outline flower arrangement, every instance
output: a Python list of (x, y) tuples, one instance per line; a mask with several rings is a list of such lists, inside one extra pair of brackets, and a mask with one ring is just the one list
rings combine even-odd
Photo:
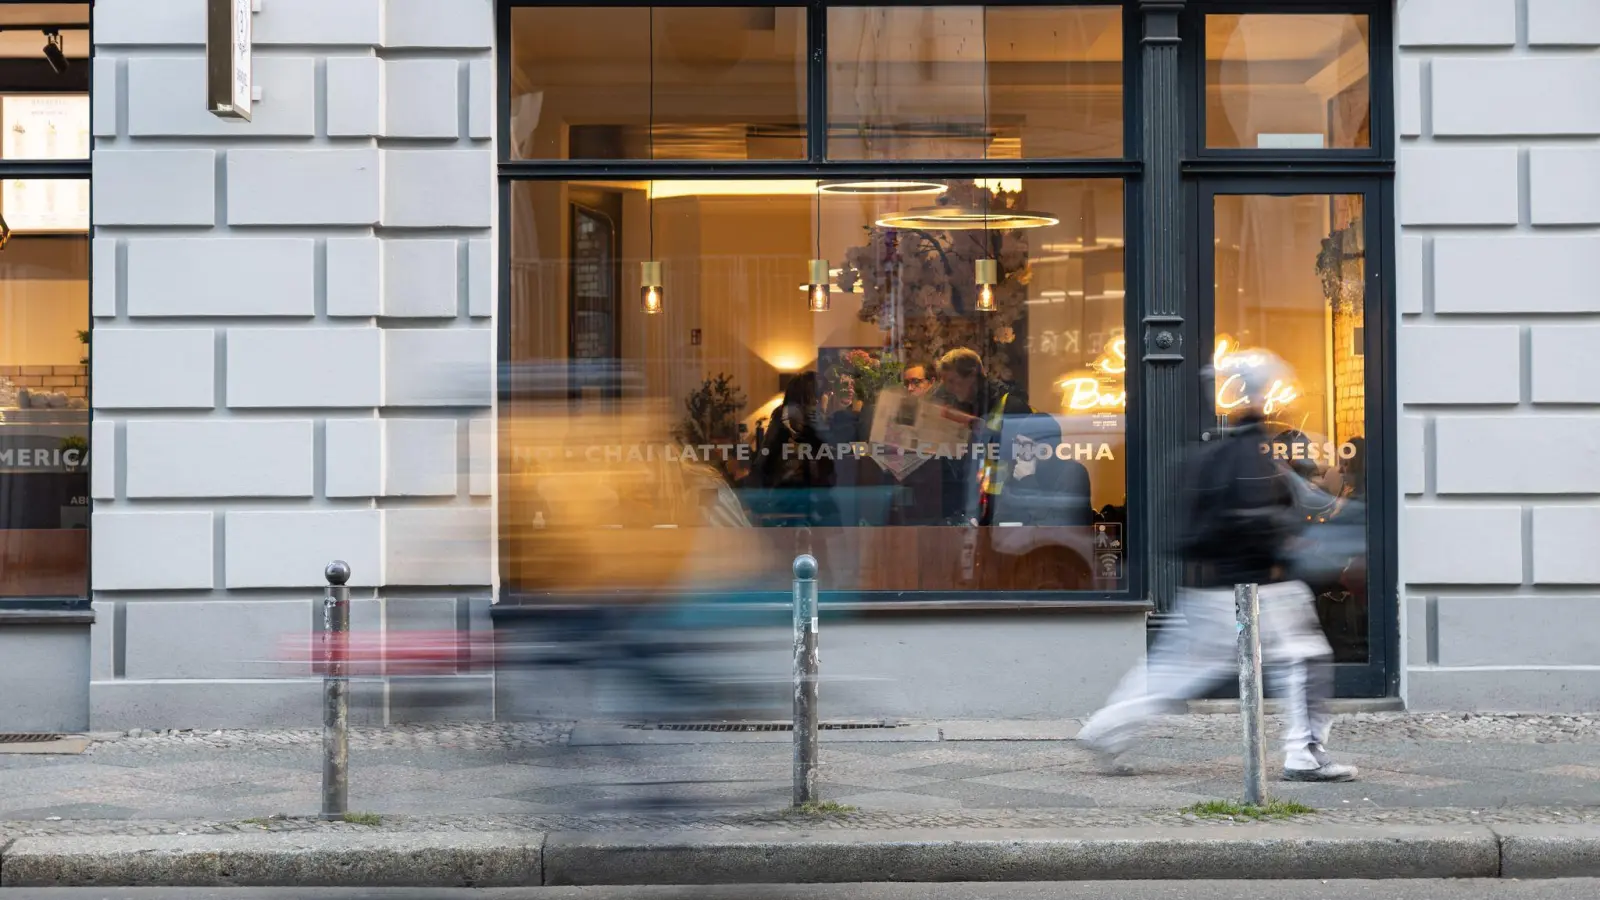
[(862, 349), (852, 349), (844, 354), (840, 360), (832, 366), (828, 374), (830, 383), (837, 394), (864, 404), (873, 402), (882, 389), (900, 383), (905, 367), (903, 363), (882, 353), (876, 353)]
[[(1013, 230), (965, 230), (943, 231), (890, 229), (868, 226), (866, 243), (847, 250), (838, 283), (843, 290), (854, 292), (858, 287), (863, 298), (860, 317), (897, 336), (902, 365), (933, 365), (946, 351), (964, 346), (979, 351), (991, 376), (1012, 380), (1017, 324), (1024, 314), (1031, 271), (1025, 232)], [(966, 182), (954, 182), (937, 203), (966, 209), (1023, 210), (1023, 195)], [(976, 261), (985, 258), (997, 259), (999, 282), (995, 287), (996, 309), (992, 312), (976, 312)]]

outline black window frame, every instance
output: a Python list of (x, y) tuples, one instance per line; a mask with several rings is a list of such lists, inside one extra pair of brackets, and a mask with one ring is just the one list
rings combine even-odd
[[(1369, 439), (1367, 573), (1369, 654), (1367, 662), (1335, 665), (1336, 696), (1377, 698), (1398, 696), (1400, 677), (1398, 547), (1397, 537), (1399, 504), (1397, 428), (1399, 419), (1395, 367), (1398, 321), (1395, 272), (1398, 241), (1394, 182), (1398, 136), (1395, 85), (1393, 8), (1387, 0), (1188, 0), (1181, 18), (1180, 72), (1191, 84), (1185, 94), (1185, 145), (1182, 164), (1187, 255), (1184, 265), (1188, 308), (1196, 337), (1211, 337), (1215, 311), (1206, 308), (1213, 261), (1200, 239), (1212, 232), (1210, 199), (1219, 194), (1364, 194), (1370, 203), (1364, 213), (1368, 258), (1364, 345), (1367, 385), (1366, 433), (1379, 442), (1376, 448)], [(1306, 150), (1245, 148), (1235, 149), (1205, 148), (1203, 131), (1205, 99), (1204, 17), (1208, 14), (1253, 14), (1360, 14), (1369, 16), (1371, 148)], [(1194, 437), (1202, 428), (1203, 387), (1187, 403), (1191, 418), (1184, 427)], [(1237, 696), (1232, 686), (1221, 695)]]
[[(42, 21), (6, 26), (5, 30), (26, 31), (56, 28), (63, 32), (87, 32), (89, 49), (86, 57), (72, 60), (74, 64), (63, 76), (55, 76), (44, 63), (42, 53), (36, 64), (22, 58), (0, 59), (0, 94), (85, 94), (89, 97), (90, 137), (90, 155), (80, 160), (0, 160), (0, 179), (61, 180), (91, 181), (95, 138), (93, 126), (96, 99), (92, 88), (95, 53), (93, 0), (61, 0), (58, 5), (80, 6), (89, 13), (87, 23)], [(93, 583), (92, 539), (86, 557), (86, 590), (82, 596), (44, 595), (0, 598), (0, 613), (81, 612), (92, 609)], [(91, 190), (89, 231), (85, 235), (58, 234), (16, 235), (33, 239), (86, 239), (93, 242), (93, 196)], [(88, 415), (87, 426), (91, 435), (95, 416), (93, 401), (92, 352), (89, 365)], [(91, 446), (89, 465), (84, 471), (90, 485), (91, 534), (94, 502), (92, 494), (94, 454)], [(37, 5), (40, 0), (0, 0), (0, 5)], [(91, 261), (85, 281), (91, 297), (93, 292), (93, 267)], [(85, 327), (92, 335), (94, 318), (92, 310)]]
[[(1150, 276), (1146, 179), (1153, 161), (1145, 148), (1147, 118), (1170, 106), (1170, 99), (1145, 96), (1146, 44), (1163, 44), (1162, 34), (1145, 35), (1145, 17), (1163, 7), (1178, 8), (1179, 117), (1185, 136), (1169, 151), (1181, 179), (1185, 231), (1179, 262), (1189, 331), (1210, 317), (1200, 318), (1195, 212), (1201, 185), (1263, 183), (1283, 192), (1300, 178), (1377, 180), (1377, 202), (1369, 211), (1369, 244), (1380, 257), (1368, 274), (1372, 319), (1367, 330), (1369, 431), (1384, 438), (1371, 463), (1372, 526), (1369, 563), (1370, 615), (1381, 616), (1381, 642), (1372, 645), (1371, 664), (1359, 672), (1340, 670), (1340, 695), (1391, 696), (1398, 690), (1398, 588), (1396, 579), (1397, 451), (1392, 437), (1397, 419), (1394, 378), (1394, 274), (1397, 239), (1393, 222), (1396, 133), (1393, 10), (1389, 0), (1028, 0), (987, 4), (938, 0), (655, 0), (496, 0), (501, 256), (509, 260), (511, 187), (515, 182), (582, 179), (867, 178), (912, 175), (935, 177), (1120, 178), (1123, 184), (1126, 228), (1124, 326), (1130, 340), (1149, 331), (1159, 317), (1140, 320)], [(808, 12), (807, 158), (803, 160), (707, 162), (676, 160), (511, 160), (509, 154), (510, 19), (512, 9), (531, 6), (600, 7), (804, 7)], [(1026, 6), (1107, 6), (1120, 4), (1123, 14), (1123, 144), (1121, 157), (1094, 159), (831, 161), (826, 158), (827, 103), (826, 12), (830, 7)], [(1209, 14), (1357, 14), (1369, 16), (1371, 146), (1367, 148), (1294, 150), (1204, 148), (1204, 15)], [(978, 600), (974, 592), (822, 592), (827, 606), (857, 610), (1009, 611), (1063, 609), (1126, 612), (1159, 606), (1147, 594), (1158, 553), (1150, 538), (1149, 454), (1154, 453), (1151, 428), (1196, 434), (1199, 422), (1155, 423), (1143, 393), (1147, 364), (1127, 367), (1127, 498), (1129, 539), (1141, 550), (1130, 556), (1127, 585), (1123, 591), (1015, 592), (997, 600)], [(511, 280), (501, 278), (498, 357), (510, 359)], [(1196, 341), (1189, 341), (1183, 371), (1197, 373)], [(774, 593), (773, 609), (788, 609), (787, 599)], [(1184, 397), (1184, 409), (1197, 407)]]
[[(1303, 161), (1321, 166), (1340, 163), (1370, 163), (1381, 169), (1385, 160), (1392, 158), (1395, 126), (1392, 115), (1382, 114), (1393, 111), (1394, 72), (1392, 22), (1387, 3), (1360, 0), (1192, 0), (1186, 10), (1185, 39), (1180, 46), (1180, 66), (1190, 80), (1190, 96), (1186, 97), (1186, 157), (1239, 163), (1244, 166), (1263, 161)], [(1214, 148), (1206, 146), (1206, 39), (1205, 17), (1215, 15), (1365, 15), (1368, 19), (1370, 146), (1363, 148), (1280, 149), (1242, 148)]]
[[(1118, 178), (1123, 185), (1126, 289), (1123, 324), (1126, 334), (1137, 334), (1139, 301), (1137, 272), (1141, 257), (1135, 238), (1141, 228), (1139, 182), (1145, 170), (1141, 157), (1140, 24), (1138, 3), (1121, 0), (1026, 0), (989, 4), (943, 0), (823, 0), (761, 2), (754, 0), (499, 0), (496, 4), (500, 218), (500, 259), (509, 261), (512, 184), (523, 181), (559, 181), (585, 179), (648, 180), (776, 178), (814, 179), (913, 176), (928, 178), (1010, 177), (1071, 179)], [(681, 160), (522, 160), (510, 158), (510, 95), (512, 52), (511, 12), (519, 7), (803, 8), (807, 9), (807, 159), (799, 160), (707, 161)], [(833, 7), (1120, 7), (1122, 12), (1123, 120), (1122, 156), (1105, 158), (1033, 158), (1018, 160), (827, 160), (827, 10)], [(982, 591), (820, 591), (820, 600), (829, 607), (863, 611), (935, 610), (950, 611), (1069, 609), (1124, 612), (1146, 608), (1144, 553), (1130, 555), (1123, 589), (1111, 591), (1017, 591), (995, 601)], [(1138, 366), (1130, 366), (1126, 379), (1128, 402), (1125, 426), (1128, 536), (1144, 543), (1137, 510), (1143, 506), (1143, 438), (1138, 414), (1141, 380)], [(511, 359), (511, 282), (502, 278), (499, 300), (498, 359)], [(787, 609), (786, 592), (773, 592), (772, 607)], [(519, 595), (506, 592), (501, 601), (516, 601)]]

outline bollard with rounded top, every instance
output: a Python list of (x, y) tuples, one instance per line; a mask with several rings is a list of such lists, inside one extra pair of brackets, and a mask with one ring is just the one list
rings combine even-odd
[(325, 577), (328, 583), (323, 604), (322, 633), (324, 686), (322, 806), (320, 816), (324, 819), (341, 819), (348, 810), (348, 713), (347, 647), (350, 619), (350, 595), (347, 583), (351, 575), (350, 565), (341, 560), (336, 560), (325, 568)]
[(342, 560), (335, 560), (325, 568), (325, 578), (330, 585), (337, 586), (343, 586), (347, 584), (351, 574), (350, 566)]
[(816, 559), (808, 554), (802, 554), (795, 559), (793, 566), (793, 575), (796, 580), (814, 581), (818, 571), (818, 565)]
[(818, 606), (816, 577), (819, 569), (816, 559), (808, 553), (795, 557), (792, 569), (794, 577), (793, 636), (794, 740), (793, 803), (796, 807), (817, 801), (818, 734), (819, 728), (818, 689)]

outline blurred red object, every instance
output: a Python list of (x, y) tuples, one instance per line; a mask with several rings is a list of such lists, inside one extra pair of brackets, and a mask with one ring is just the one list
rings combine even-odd
[(494, 640), (492, 635), (453, 632), (399, 631), (387, 633), (350, 633), (340, 636), (320, 634), (286, 636), (280, 643), (279, 660), (298, 666), (307, 666), (312, 674), (327, 675), (327, 661), (342, 658), (347, 676), (420, 675), (442, 676), (491, 671), (494, 663)]

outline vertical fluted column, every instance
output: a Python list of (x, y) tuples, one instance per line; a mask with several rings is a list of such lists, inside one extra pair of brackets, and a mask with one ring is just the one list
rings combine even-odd
[(1146, 438), (1144, 515), (1147, 526), (1148, 593), (1161, 613), (1169, 609), (1182, 566), (1168, 554), (1178, 521), (1179, 486), (1173, 461), (1187, 437), (1186, 425), (1193, 402), (1193, 380), (1185, 377), (1188, 324), (1185, 319), (1183, 261), (1185, 239), (1180, 162), (1183, 152), (1184, 98), (1190, 95), (1180, 87), (1179, 40), (1183, 0), (1145, 0), (1141, 4), (1143, 168), (1140, 291), (1142, 386), (1141, 409)]

